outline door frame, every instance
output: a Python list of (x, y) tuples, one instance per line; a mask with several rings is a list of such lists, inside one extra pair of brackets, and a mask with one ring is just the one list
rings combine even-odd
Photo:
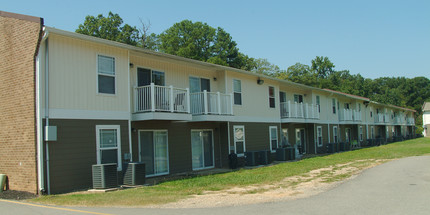
[[(214, 150), (215, 152), (214, 145), (214, 134), (213, 129), (191, 129), (190, 133), (190, 137), (191, 137), (191, 133), (194, 131), (210, 131), (212, 134), (212, 164), (213, 164), (212, 166), (197, 168), (193, 168), (192, 166), (192, 170), (195, 171), (199, 170), (215, 168), (215, 157)], [(190, 141), (191, 147), (191, 157), (192, 155), (192, 138), (189, 139), (191, 139), (191, 143)], [(204, 153), (203, 154), (203, 162), (204, 160)], [(202, 138), (199, 139), (202, 141)], [(202, 144), (203, 146), (203, 142), (201, 142)], [(191, 161), (192, 163), (192, 158)], [(204, 150), (202, 151), (204, 152)]]
[(301, 139), (301, 143), (303, 144), (303, 151), (302, 149), (303, 153), (301, 154), (305, 154), (307, 153), (307, 149), (306, 144), (307, 146), (306, 137), (306, 129), (304, 128), (295, 128), (295, 134), (296, 144), (297, 142), (297, 131), (300, 130), (300, 131), (303, 130), (304, 135), (303, 133), (304, 140), (302, 141)]
[[(167, 146), (167, 172), (163, 173), (147, 175), (145, 172), (146, 177), (153, 177), (157, 176), (166, 175), (170, 174), (170, 160), (169, 147), (168, 134), (168, 130), (166, 129), (138, 129), (138, 140), (139, 162), (142, 162), (141, 152), (141, 142), (140, 131), (152, 131), (150, 132), (159, 131), (165, 131), (167, 134), (166, 138)], [(154, 153), (155, 155), (155, 151), (154, 150)], [(155, 161), (154, 164), (155, 166)], [(152, 144), (154, 144), (153, 142)], [(155, 146), (154, 149), (155, 150)]]

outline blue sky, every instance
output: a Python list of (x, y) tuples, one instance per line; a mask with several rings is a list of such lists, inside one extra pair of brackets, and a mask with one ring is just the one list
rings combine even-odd
[(176, 23), (186, 19), (205, 22), (211, 26), (224, 28), (238, 44), (240, 51), (253, 58), (265, 58), (284, 69), (298, 62), (307, 65), (317, 56), (327, 56), (336, 65), (335, 69), (340, 70), (347, 69), (353, 74), (359, 74), (368, 78), (405, 76), (410, 78), (420, 76), (430, 78), (430, 0), (389, 1), (377, 0), (343, 1), (327, 0), (323, 1), (297, 0), (272, 1), (238, 0), (198, 1), (194, 0), (168, 1), (164, 0), (116, 1), (109, 0), (99, 1), (33, 1), (14, 1), (2, 1), (0, 10), (11, 12), (43, 17), (46, 25), (73, 32), (83, 22), (86, 15), (106, 14), (110, 11), (117, 13), (123, 18), (124, 22), (134, 26), (139, 25), (139, 18), (151, 21), (151, 33), (160, 33)]

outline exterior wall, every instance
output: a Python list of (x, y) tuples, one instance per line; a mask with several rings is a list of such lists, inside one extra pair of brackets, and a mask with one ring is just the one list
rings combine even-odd
[[(294, 147), (296, 144), (296, 129), (305, 129), (305, 133), (306, 151), (307, 154), (314, 154), (316, 153), (315, 148), (316, 150), (315, 139), (315, 133), (314, 124), (306, 123), (283, 123), (282, 126), (283, 129), (286, 128), (288, 129), (288, 141), (290, 145)], [(324, 133), (323, 136), (324, 138)]]
[(430, 137), (430, 111), (424, 111), (423, 114), (423, 125), (428, 129), (425, 129), (423, 133), (425, 137)]
[(276, 126), (278, 131), (278, 143), (279, 145), (281, 140), (280, 133), (280, 123), (261, 123), (239, 122), (235, 122), (230, 124), (230, 146), (234, 147), (234, 131), (233, 129), (235, 125), (243, 125), (245, 129), (245, 151), (252, 151), (271, 150), (270, 138), (269, 129), (270, 126)]
[(173, 174), (193, 171), (192, 164), (191, 129), (209, 129), (213, 131), (213, 137), (214, 155), (215, 167), (219, 168), (228, 166), (228, 149), (226, 129), (225, 123), (209, 122), (184, 122), (162, 121), (152, 121), (131, 122), (133, 131), (132, 133), (133, 161), (139, 161), (139, 139), (138, 130), (167, 130), (168, 134), (169, 169), (169, 173)]
[[(48, 38), (49, 60), (49, 107), (50, 116), (56, 118), (79, 118), (86, 113), (89, 115), (94, 112), (109, 112), (112, 118), (127, 119), (129, 111), (129, 93), (128, 89), (129, 81), (128, 75), (129, 71), (128, 54), (127, 50), (112, 47), (82, 40), (75, 39), (51, 33)], [(115, 58), (115, 95), (105, 94), (98, 93), (97, 72), (97, 55), (103, 55)]]
[(64, 119), (49, 119), (50, 125), (57, 126), (57, 141), (49, 143), (49, 175), (51, 194), (68, 192), (76, 190), (92, 188), (92, 165), (97, 164), (96, 125), (120, 125), (121, 153), (122, 159), (125, 152), (130, 154), (129, 146), (128, 121), (120, 120), (86, 120)]
[(0, 127), (0, 173), (6, 174), (9, 178), (9, 189), (14, 190), (25, 191), (38, 194), (37, 183), (36, 150), (35, 103), (35, 54), (37, 51), (43, 19), (39, 18), (9, 13), (0, 11), (0, 77), (0, 116), (1, 120)]

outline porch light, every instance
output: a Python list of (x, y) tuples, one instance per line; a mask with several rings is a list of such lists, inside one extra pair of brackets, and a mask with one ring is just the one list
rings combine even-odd
[(259, 78), (258, 77), (257, 84), (260, 85), (264, 84), (264, 80), (263, 80)]

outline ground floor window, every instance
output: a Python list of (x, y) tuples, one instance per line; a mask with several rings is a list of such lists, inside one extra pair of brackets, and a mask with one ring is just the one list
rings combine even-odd
[(169, 167), (168, 144), (168, 134), (167, 130), (139, 130), (139, 161), (145, 163), (146, 171), (146, 176), (152, 176), (168, 174), (169, 172)]
[(235, 126), (233, 127), (234, 133), (234, 143), (235, 153), (239, 156), (243, 156), (245, 151), (245, 130), (244, 126)]
[(192, 158), (192, 164), (193, 170), (195, 170), (214, 167), (214, 161), (213, 138), (213, 134), (212, 130), (192, 130), (191, 133)]
[(121, 160), (121, 150), (120, 129), (120, 125), (96, 125), (96, 130), (97, 160), (97, 164), (116, 163), (118, 171), (121, 171), (122, 167)]
[(338, 128), (339, 127), (335, 126), (333, 128), (333, 137), (334, 143), (337, 143), (338, 141)]
[(278, 147), (278, 139), (277, 130), (277, 126), (271, 126), (269, 127), (270, 139), (271, 151), (274, 152), (276, 152), (276, 150)]
[(322, 126), (317, 126), (317, 143), (318, 147), (321, 147), (323, 145), (322, 132)]

